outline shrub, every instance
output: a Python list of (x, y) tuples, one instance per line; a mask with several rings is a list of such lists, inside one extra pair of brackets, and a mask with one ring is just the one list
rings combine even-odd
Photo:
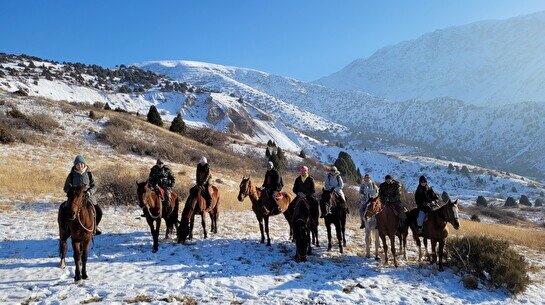
[(226, 134), (218, 132), (210, 128), (201, 128), (199, 129), (187, 129), (185, 135), (194, 140), (204, 144), (208, 146), (215, 147), (223, 147), (225, 143), (229, 140)]
[(157, 109), (154, 105), (152, 105), (149, 110), (149, 111), (147, 115), (147, 119), (149, 123), (159, 126), (163, 126), (163, 122), (161, 117)]
[(467, 274), (462, 277), (462, 282), (465, 288), (467, 289), (476, 290), (478, 287), (479, 282), (477, 277), (471, 274)]
[(340, 172), (342, 176), (344, 176), (348, 178), (352, 181), (356, 181), (358, 180), (357, 173), (357, 169), (351, 157), (348, 153), (347, 153), (343, 151), (340, 151), (337, 159), (334, 164)]
[(443, 191), (441, 197), (443, 202), (446, 203), (450, 200), (450, 197), (446, 191)]
[(470, 219), (473, 221), (478, 222), (480, 222), (481, 221), (479, 215), (477, 214), (472, 214)]
[(532, 206), (532, 205), (529, 199), (526, 195), (521, 195), (520, 200), (519, 198), (519, 203), (522, 205), (528, 206)]
[(61, 126), (60, 125), (55, 119), (54, 120), (51, 116), (41, 113), (43, 114), (38, 114), (29, 116), (27, 121), (30, 127), (38, 131), (43, 132), (50, 132), (55, 129)]
[(111, 108), (109, 104), (110, 103), (105, 103), (104, 108), (104, 110), (111, 110)]
[(96, 120), (97, 118), (97, 117), (94, 111), (92, 109), (89, 113), (89, 118), (93, 120)]
[(12, 93), (13, 95), (22, 96), (24, 97), (28, 96), (28, 92), (23, 89), (19, 89), (15, 91)]
[(446, 247), (447, 251), (447, 259), (450, 264), (459, 268), (463, 273), (473, 275), (482, 281), (486, 284), (490, 284), (498, 288), (504, 287), (513, 294), (523, 292), (529, 284), (530, 280), (528, 275), (529, 265), (523, 256), (519, 254), (509, 246), (508, 241), (496, 239), (485, 236), (467, 236), (465, 237), (454, 237), (447, 239)]
[(511, 192), (516, 193), (517, 191), (516, 187), (514, 186), (512, 186), (511, 191)]
[(100, 204), (113, 205), (131, 205), (136, 204), (137, 200), (136, 195), (136, 181), (146, 179), (143, 177), (137, 177), (136, 175), (124, 174), (124, 169), (120, 166), (113, 166), (98, 170), (94, 173), (97, 178), (97, 200)]
[(482, 196), (478, 196), (477, 200), (476, 201), (476, 205), (478, 206), (487, 207), (488, 205), (488, 201)]
[(306, 152), (303, 150), (301, 150), (299, 154), (299, 158), (300, 156), (301, 158), (306, 159), (307, 157)]
[(93, 105), (94, 108), (99, 109), (104, 109), (105, 105), (105, 103), (99, 102), (95, 102)]
[(513, 197), (508, 197), (505, 202), (504, 207), (518, 207), (518, 204)]
[(4, 144), (8, 144), (14, 142), (14, 139), (11, 133), (2, 125), (0, 125), (0, 143)]
[(535, 206), (534, 204), (535, 207), (539, 207), (543, 206), (544, 202), (544, 199), (542, 198), (537, 198), (535, 202)]
[(12, 106), (12, 108), (8, 113), (8, 115), (16, 119), (26, 120), (28, 119), (26, 115), (19, 110), (16, 106)]
[(186, 130), (185, 122), (184, 122), (182, 117), (180, 113), (178, 113), (178, 114), (174, 119), (171, 124), (169, 130), (172, 132), (178, 133), (180, 134), (184, 134)]

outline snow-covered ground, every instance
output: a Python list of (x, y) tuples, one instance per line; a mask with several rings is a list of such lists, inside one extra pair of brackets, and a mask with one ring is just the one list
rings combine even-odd
[[(10, 203), (1, 205), (0, 222), (0, 304), (13, 304), (30, 301), (41, 304), (72, 304), (90, 300), (105, 304), (127, 302), (139, 296), (155, 304), (162, 304), (176, 299), (204, 303), (235, 304), (422, 304), (544, 304), (543, 283), (538, 281), (530, 286), (527, 291), (515, 298), (500, 290), (465, 290), (458, 276), (449, 271), (438, 272), (434, 267), (417, 264), (412, 242), (408, 261), (401, 260), (401, 266), (396, 269), (392, 266), (381, 266), (378, 262), (363, 257), (363, 238), (360, 230), (347, 229), (348, 246), (344, 254), (339, 254), (334, 240), (332, 252), (325, 251), (326, 239), (323, 224), (320, 228), (321, 248), (317, 249), (307, 262), (296, 264), (293, 259), (295, 245), (287, 241), (287, 225), (283, 217), (274, 217), (271, 222), (272, 248), (258, 243), (259, 231), (252, 212), (225, 212), (221, 215), (218, 234), (203, 241), (201, 227), (196, 225), (194, 241), (187, 245), (176, 244), (173, 240), (161, 240), (159, 253), (151, 254), (151, 237), (144, 219), (138, 218), (142, 211), (135, 207), (105, 208), (105, 217), (101, 226), (105, 233), (95, 238), (88, 263), (89, 279), (77, 284), (73, 283), (74, 267), (70, 245), (66, 270), (59, 269), (56, 216), (57, 205), (49, 203), (19, 204)], [(545, 261), (529, 258), (532, 263), (544, 267)], [(542, 271), (535, 278), (543, 276)]]

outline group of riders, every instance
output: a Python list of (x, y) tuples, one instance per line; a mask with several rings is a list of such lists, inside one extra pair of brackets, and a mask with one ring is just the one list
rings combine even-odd
[[(360, 218), (362, 222), (360, 228), (364, 228), (363, 216), (370, 200), (378, 196), (382, 202), (394, 208), (399, 216), (400, 226), (402, 226), (406, 218), (404, 209), (401, 203), (402, 185), (389, 175), (385, 175), (385, 181), (379, 185), (372, 181), (369, 174), (365, 174), (359, 189), (361, 200), (359, 208)], [(83, 156), (79, 155), (75, 158), (73, 166), (65, 181), (64, 190), (67, 195), (72, 187), (86, 186), (85, 195), (88, 201), (95, 206), (96, 216), (96, 235), (102, 234), (98, 226), (102, 217), (102, 211), (95, 198), (96, 187), (93, 175)], [(319, 205), (321, 219), (332, 213), (329, 202), (318, 202), (314, 196), (315, 192), (315, 179), (310, 175), (308, 166), (302, 166), (299, 170), (299, 175), (295, 180), (292, 190), (296, 196), (292, 203), (304, 197), (310, 205)], [(175, 184), (175, 177), (171, 169), (159, 158), (151, 169), (147, 181), (155, 190), (163, 202), (165, 207), (169, 208), (171, 191)], [(284, 186), (282, 176), (270, 160), (267, 165), (264, 181), (260, 190), (268, 195), (269, 200), (264, 203), (263, 208), (266, 215), (275, 215), (281, 213), (278, 202), (279, 194)], [(419, 179), (419, 184), (415, 192), (415, 202), (419, 211), (417, 222), (420, 233), (426, 215), (431, 209), (432, 204), (439, 198), (427, 182), (426, 177), (422, 176)], [(200, 159), (196, 169), (196, 185), (201, 188), (208, 208), (211, 204), (212, 199), (210, 189), (212, 176), (207, 159), (203, 155)], [(340, 173), (335, 166), (331, 166), (325, 178), (324, 189), (332, 191), (336, 194), (340, 207), (346, 209), (346, 198), (343, 190), (344, 184)], [(68, 210), (67, 204), (62, 204), (61, 210)], [(62, 217), (61, 221), (67, 222), (66, 217)], [(66, 212), (59, 215), (66, 215)]]

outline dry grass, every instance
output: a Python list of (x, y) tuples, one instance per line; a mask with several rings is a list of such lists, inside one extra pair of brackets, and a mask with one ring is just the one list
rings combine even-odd
[(59, 122), (49, 115), (44, 113), (39, 113), (41, 114), (29, 115), (27, 121), (29, 126), (35, 130), (42, 132), (51, 132), (56, 129), (60, 127), (60, 126)]
[(450, 234), (455, 236), (464, 235), (482, 235), (507, 240), (515, 244), (523, 246), (541, 251), (545, 251), (545, 231), (543, 230), (527, 228), (528, 227), (512, 226), (480, 222), (476, 222), (468, 220), (462, 220), (460, 230), (456, 230), (450, 229)]

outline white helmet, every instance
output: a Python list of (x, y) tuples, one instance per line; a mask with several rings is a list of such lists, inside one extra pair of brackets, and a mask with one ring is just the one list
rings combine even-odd
[(200, 159), (199, 163), (203, 165), (207, 163), (207, 158), (204, 156), (203, 155)]

